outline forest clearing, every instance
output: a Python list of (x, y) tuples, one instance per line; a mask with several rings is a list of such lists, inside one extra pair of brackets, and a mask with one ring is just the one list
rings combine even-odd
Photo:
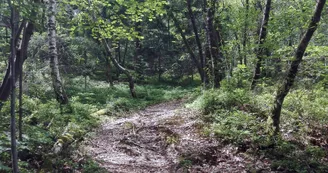
[(130, 173), (214, 173), (219, 172), (244, 173), (324, 173), (328, 172), (328, 32), (328, 8), (326, 0), (296, 0), (292, 1), (272, 0), (0, 0), (0, 173), (103, 173), (107, 172)]

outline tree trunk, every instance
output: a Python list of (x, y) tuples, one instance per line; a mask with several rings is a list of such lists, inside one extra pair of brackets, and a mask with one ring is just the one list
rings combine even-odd
[(160, 51), (159, 50), (158, 61), (158, 81), (161, 82), (162, 69), (161, 66), (162, 66), (161, 61), (161, 56), (162, 56)]
[(22, 83), (23, 81), (23, 67), (21, 70), (21, 75), (19, 77), (19, 97), (18, 95), (19, 103), (19, 115), (18, 126), (19, 136), (19, 140), (21, 141), (23, 140), (22, 133), (23, 135), (22, 124), (23, 110), (22, 106), (23, 102), (22, 103), (23, 87)]
[[(117, 46), (116, 52), (118, 63), (122, 64), (121, 49), (121, 44), (119, 40), (118, 43), (118, 48)], [(117, 80), (119, 77), (120, 73), (121, 73), (119, 69), (116, 69), (116, 74)], [(108, 65), (110, 71), (110, 62)]]
[[(10, 62), (8, 63), (6, 72), (5, 76), (2, 81), (2, 85), (0, 87), (0, 101), (5, 101), (9, 98), (10, 94), (10, 84), (13, 78), (15, 78), (15, 81), (17, 81), (19, 75), (23, 64), (27, 57), (27, 52), (28, 46), (30, 39), (33, 34), (34, 26), (32, 23), (26, 22), (28, 23), (26, 23), (21, 24), (26, 26), (26, 28), (22, 36), (26, 38), (21, 42), (22, 46), (18, 46), (21, 48), (16, 51), (16, 58), (14, 63), (15, 69), (15, 76), (11, 76), (10, 74), (10, 70), (12, 65)], [(16, 37), (17, 39), (20, 34), (21, 36), (21, 32), (18, 30)], [(24, 56), (23, 57), (21, 56), (22, 52)]]
[(210, 0), (209, 3), (207, 1), (203, 2), (205, 3), (204, 5), (206, 9), (206, 34), (208, 42), (209, 49), (212, 63), (212, 68), (214, 88), (219, 88), (221, 80), (224, 78), (223, 61), (223, 57), (221, 51), (220, 53), (220, 49), (219, 42), (222, 40), (219, 40), (219, 35), (217, 35), (221, 33), (215, 31), (214, 22), (214, 17), (216, 6), (216, 4), (217, 0)]
[(124, 53), (122, 62), (120, 62), (122, 65), (123, 67), (125, 64), (126, 56), (128, 48), (128, 43), (130, 42), (126, 41)]
[(58, 58), (56, 42), (56, 21), (55, 17), (56, 9), (56, 0), (48, 0), (48, 36), (49, 46), (50, 64), (52, 81), (55, 94), (57, 101), (61, 104), (66, 104), (68, 103), (68, 99), (63, 86), (59, 70), (58, 63)]
[(219, 52), (218, 42), (216, 34), (214, 30), (213, 20), (214, 16), (214, 12), (216, 0), (210, 0), (209, 2), (206, 0), (204, 2), (205, 11), (206, 15), (205, 29), (206, 27), (207, 44), (211, 61), (212, 69), (213, 83), (214, 85), (213, 86), (214, 88), (218, 88), (220, 85), (220, 81), (218, 71), (218, 58)]
[(129, 85), (130, 91), (132, 97), (135, 98), (137, 97), (134, 86), (134, 80), (132, 76), (129, 71), (120, 65), (117, 61), (111, 54), (111, 49), (108, 44), (107, 41), (104, 41), (104, 43), (106, 47), (106, 51), (109, 56), (110, 60), (112, 61), (116, 68), (123, 72), (128, 78)]
[[(237, 41), (236, 43), (238, 56), (237, 59), (239, 60), (239, 64), (243, 64), (243, 55), (241, 53), (241, 47), (239, 42)], [(239, 40), (238, 33), (236, 32), (234, 32), (235, 40)], [(235, 59), (234, 57), (233, 59)]]
[[(111, 65), (111, 64), (107, 57), (105, 57), (106, 63), (107, 71), (106, 75), (107, 73), (107, 78), (110, 85), (112, 88), (114, 85), (112, 76), (111, 72), (112, 74)], [(119, 71), (119, 69), (116, 70)]]
[[(141, 45), (142, 47), (140, 39), (137, 37), (135, 40), (135, 52), (134, 59), (135, 63), (134, 68), (135, 72), (138, 74), (137, 77), (139, 79), (141, 79), (143, 75), (143, 72), (141, 63), (142, 59), (141, 54)], [(142, 32), (141, 28), (141, 24), (140, 22), (136, 22), (135, 27), (135, 29), (138, 34), (138, 36), (141, 36)]]
[[(11, 146), (11, 153), (12, 169), (13, 173), (17, 173), (19, 172), (18, 167), (17, 148), (16, 137), (16, 120), (15, 113), (16, 93), (15, 91), (16, 87), (15, 85), (16, 81), (15, 77), (16, 77), (15, 71), (16, 73), (15, 65), (11, 65), (10, 72), (11, 79), (10, 82), (10, 88), (8, 92), (12, 93), (11, 94), (10, 111), (10, 126)], [(10, 54), (9, 63), (11, 64), (15, 64), (16, 55), (16, 46), (17, 42), (16, 40), (18, 36), (17, 34), (16, 36), (17, 23), (19, 18), (16, 9), (10, 1), (9, 1), (8, 5), (9, 5), (11, 12), (10, 22), (11, 26), (11, 31), (10, 50)]]
[(88, 70), (87, 67), (88, 60), (86, 51), (85, 50), (83, 54), (84, 56), (84, 74), (83, 72), (84, 78), (84, 86), (85, 92), (87, 89), (87, 80), (88, 72), (89, 68)]
[(267, 0), (263, 18), (259, 36), (258, 44), (257, 57), (257, 61), (251, 86), (251, 90), (254, 90), (256, 86), (257, 82), (260, 78), (261, 72), (262, 62), (266, 52), (266, 48), (264, 46), (267, 34), (267, 30), (269, 19), (271, 7), (271, 0)]
[(196, 43), (198, 48), (198, 50), (200, 61), (202, 63), (200, 63), (202, 70), (203, 73), (202, 74), (203, 77), (202, 77), (204, 85), (206, 85), (208, 80), (208, 78), (205, 72), (205, 67), (206, 61), (203, 54), (203, 51), (201, 43), (199, 36), (198, 31), (196, 24), (195, 17), (192, 10), (191, 4), (191, 0), (186, 0), (187, 2), (187, 6), (188, 12), (192, 26), (195, 36)]
[[(23, 61), (21, 61), (19, 66), (20, 66), (19, 84), (19, 118), (18, 122), (19, 140), (22, 141), (23, 141), (23, 136), (22, 138), (23, 132), (22, 126), (23, 110), (22, 106), (23, 104), (22, 98), (23, 96)], [(26, 22), (24, 22), (24, 28), (23, 32), (22, 41), (20, 46), (20, 50), (23, 47), (26, 42)], [(24, 59), (25, 56), (27, 56), (24, 54), (28, 52), (22, 51), (20, 55), (20, 59)]]
[(178, 20), (177, 19), (172, 12), (169, 12), (169, 14), (172, 18), (176, 27), (182, 38), (184, 43), (191, 58), (197, 69), (202, 81), (206, 80), (205, 79), (204, 77), (204, 73), (205, 73), (203, 68), (202, 67), (202, 66), (198, 60), (193, 52), (192, 48), (190, 46), (182, 29), (179, 24)]
[(276, 135), (279, 133), (280, 129), (279, 124), (280, 126), (280, 119), (281, 111), (285, 96), (287, 95), (290, 89), (293, 85), (295, 78), (297, 74), (299, 65), (301, 62), (305, 51), (312, 37), (318, 26), (323, 8), (326, 2), (326, 0), (318, 0), (317, 3), (314, 14), (311, 20), (307, 30), (297, 48), (293, 59), (285, 77), (283, 80), (282, 85), (278, 88), (276, 98), (275, 96), (274, 106), (273, 108), (271, 117), (273, 121), (273, 126), (275, 134)]
[(243, 39), (243, 53), (244, 65), (247, 65), (247, 38), (248, 24), (249, 8), (249, 0), (246, 0), (246, 4), (245, 5), (246, 9), (245, 16), (244, 26)]

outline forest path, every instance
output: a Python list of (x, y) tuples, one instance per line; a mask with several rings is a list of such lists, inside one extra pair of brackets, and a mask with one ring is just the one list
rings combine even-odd
[(158, 104), (136, 112), (124, 118), (120, 118), (106, 121), (97, 131), (93, 138), (86, 142), (85, 151), (103, 167), (110, 172), (131, 173), (143, 173), (154, 172), (158, 173), (189, 172), (246, 172), (248, 159), (245, 159), (242, 154), (237, 154), (235, 147), (230, 146), (220, 146), (219, 142), (213, 139), (210, 139), (200, 135), (200, 131), (202, 122), (198, 118), (199, 113), (193, 110), (184, 107), (185, 100), (176, 100), (174, 101)]

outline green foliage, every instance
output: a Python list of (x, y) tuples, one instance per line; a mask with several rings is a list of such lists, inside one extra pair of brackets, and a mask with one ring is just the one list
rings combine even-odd
[(282, 113), (281, 138), (277, 138), (273, 139), (267, 131), (267, 119), (270, 114), (272, 102), (274, 98), (273, 92), (275, 87), (267, 87), (259, 93), (255, 94), (238, 88), (233, 86), (227, 87), (223, 87), (219, 90), (207, 90), (204, 94), (199, 96), (195, 101), (188, 106), (202, 110), (204, 114), (203, 119), (209, 123), (204, 128), (204, 134), (210, 136), (214, 136), (220, 139), (224, 142), (232, 143), (236, 145), (240, 151), (246, 151), (253, 154), (263, 156), (271, 159), (272, 163), (271, 168), (275, 171), (300, 172), (310, 172), (315, 169), (315, 172), (326, 172), (328, 169), (323, 160), (327, 154), (321, 143), (315, 142), (309, 135), (314, 136), (319, 141), (326, 140), (324, 130), (321, 132), (312, 127), (314, 126), (325, 129), (327, 122), (327, 104), (326, 100), (327, 94), (324, 90), (318, 89), (314, 86), (311, 90), (298, 89), (292, 90), (290, 94), (286, 97)]
[(327, 108), (328, 106), (327, 95), (328, 97), (327, 92), (323, 89), (317, 89), (313, 90), (295, 90), (291, 92), (290, 93), (286, 98), (285, 101), (285, 114), (291, 116), (295, 118), (300, 118), (304, 120), (308, 120), (317, 121), (321, 123), (325, 123), (327, 120), (327, 116), (326, 116), (328, 112)]
[(63, 1), (68, 5), (70, 5), (78, 8), (80, 11), (75, 17), (74, 15), (73, 22), (78, 25), (73, 26), (71, 30), (73, 33), (76, 32), (82, 28), (82, 30), (91, 30), (93, 38), (100, 40), (106, 39), (110, 39), (116, 41), (121, 39), (126, 38), (131, 41), (135, 38), (139, 38), (142, 39), (143, 37), (139, 35), (131, 25), (137, 22), (141, 22), (146, 19), (147, 20), (152, 21), (158, 14), (162, 15), (164, 12), (163, 6), (166, 4), (166, 1), (160, 0), (148, 0), (140, 2), (134, 0), (124, 1), (118, 0), (115, 2), (110, 2), (102, 0), (93, 1), (77, 0), (72, 1)]
[(205, 93), (196, 100), (194, 104), (198, 105), (200, 109), (204, 111), (205, 114), (210, 114), (222, 109), (227, 110), (233, 110), (243, 106), (243, 104), (248, 103), (249, 103), (250, 99), (250, 96), (248, 91), (246, 90), (240, 89), (235, 89), (234, 91), (216, 90), (209, 90), (205, 92)]
[(322, 148), (314, 146), (308, 146), (303, 150), (298, 146), (294, 144), (282, 141), (280, 141), (275, 149), (267, 152), (268, 156), (274, 160), (270, 168), (275, 171), (296, 172), (304, 173), (309, 172), (328, 172), (328, 166), (323, 163), (322, 160), (326, 154), (326, 153)]
[(236, 144), (241, 144), (248, 141), (254, 140), (258, 137), (255, 135), (263, 135), (260, 133), (257, 134), (261, 128), (262, 130), (264, 123), (261, 127), (261, 124), (258, 124), (257, 117), (251, 114), (248, 114), (244, 112), (240, 111), (229, 112), (227, 111), (225, 112), (221, 111), (223, 112), (218, 112), (216, 117), (215, 118), (215, 122), (208, 130), (219, 138), (221, 138), (225, 140), (226, 141), (232, 142)]
[(164, 101), (186, 97), (187, 97), (192, 89), (178, 87), (174, 87), (162, 85), (148, 85), (136, 86), (137, 99), (132, 98), (129, 93), (129, 89), (127, 88), (126, 84), (119, 84), (112, 87), (108, 87), (109, 83), (93, 81), (91, 82), (94, 86), (86, 91), (81, 85), (83, 81), (77, 79), (72, 81), (72, 83), (67, 91), (71, 95), (75, 94), (74, 101), (86, 104), (92, 104), (96, 106), (96, 108), (103, 108), (104, 104), (107, 109), (108, 109), (107, 113), (115, 113), (124, 111), (128, 111), (136, 109), (140, 109), (145, 107), (148, 105), (155, 104)]
[[(120, 83), (111, 88), (107, 82), (90, 80), (86, 89), (84, 86), (84, 81), (83, 77), (77, 77), (66, 83), (67, 91), (70, 97), (70, 104), (60, 106), (53, 97), (52, 94), (46, 94), (51, 91), (43, 80), (42, 83), (46, 86), (40, 85), (36, 85), (31, 89), (41, 93), (36, 93), (29, 96), (24, 94), (24, 110), (27, 110), (26, 114), (23, 119), (24, 141), (19, 143), (19, 151), (27, 151), (29, 159), (39, 159), (46, 160), (42, 169), (49, 169), (46, 162), (56, 164), (59, 170), (68, 165), (75, 169), (81, 169), (69, 158), (79, 141), (83, 140), (84, 136), (94, 128), (108, 116), (116, 116), (123, 112), (144, 108), (149, 105), (165, 101), (187, 97), (192, 95), (192, 89), (162, 85), (144, 85), (135, 87), (139, 98), (132, 98), (129, 93), (129, 90), (126, 84)], [(9, 149), (10, 145), (8, 133), (4, 133), (5, 128), (0, 130), (0, 160), (5, 161), (5, 166), (10, 159)], [(59, 162), (51, 156), (55, 143), (60, 143), (64, 145), (64, 149), (58, 157), (62, 158), (63, 162)], [(84, 172), (104, 172), (94, 163), (89, 161), (84, 164), (83, 168)], [(2, 107), (2, 114), (6, 114), (10, 111), (9, 102)], [(8, 120), (1, 122), (1, 128), (8, 126), (9, 118), (5, 116)], [(31, 169), (31, 167), (21, 165), (21, 168), (26, 168)], [(7, 169), (4, 165), (2, 169)]]
[(246, 88), (251, 85), (250, 84), (249, 79), (251, 79), (252, 74), (251, 69), (244, 65), (245, 64), (241, 65), (240, 64), (235, 68), (233, 69), (232, 76), (230, 77), (228, 77), (222, 81), (221, 80), (221, 85), (224, 90), (233, 90), (236, 88)]
[(184, 168), (188, 168), (188, 167), (192, 166), (193, 162), (192, 164), (192, 160), (188, 160), (188, 159), (181, 158), (179, 164), (180, 166)]
[[(106, 57), (102, 54), (103, 48), (96, 43), (91, 39), (83, 37), (67, 37), (67, 35), (60, 32), (57, 35), (56, 41), (60, 63), (65, 65), (61, 69), (61, 70), (70, 72), (70, 75), (74, 75), (93, 76), (100, 64), (106, 63)], [(31, 75), (27, 75), (27, 79), (31, 80), (35, 80), (35, 83), (39, 84), (45, 80), (49, 79), (49, 68), (47, 63), (49, 55), (48, 56), (48, 51), (47, 36), (45, 32), (41, 34), (34, 34), (30, 42), (30, 46), (28, 51), (29, 59), (27, 59), (26, 67), (27, 71), (31, 73)], [(33, 91), (38, 92), (36, 87)]]
[[(197, 97), (188, 107), (200, 109), (204, 114), (203, 118), (209, 125), (204, 129), (205, 133), (235, 144), (259, 149), (275, 143), (272, 156), (275, 161), (271, 167), (276, 170), (283, 169), (288, 172), (309, 172), (313, 169), (319, 172), (328, 172), (321, 160), (326, 154), (322, 149), (322, 144), (310, 144), (309, 135), (314, 131), (313, 127), (326, 127), (328, 110), (327, 91), (328, 85), (327, 46), (327, 22), (323, 19), (314, 38), (310, 43), (298, 73), (294, 86), (285, 99), (281, 121), (281, 130), (283, 138), (275, 141), (268, 137), (266, 130), (266, 120), (271, 111), (275, 88), (293, 57), (294, 50), (304, 32), (316, 1), (282, 1), (274, 0), (270, 16), (267, 39), (263, 46), (266, 50), (261, 69), (263, 71), (256, 93), (248, 92), (250, 81), (258, 47), (258, 31), (265, 1), (250, 1), (250, 8), (246, 10), (245, 1), (218, 1), (214, 10), (214, 27), (222, 40), (216, 40), (220, 43), (219, 51), (224, 57), (218, 66), (224, 66), (225, 70), (222, 74), (229, 74), (221, 83), (221, 88), (217, 90), (208, 90), (198, 97), (200, 87), (196, 89), (190, 88), (201, 84), (199, 74), (195, 74), (195, 66), (177, 29), (177, 25), (181, 27), (194, 54), (198, 57), (194, 37), (186, 7), (185, 1), (147, 0), (66, 0), (58, 1), (57, 22), (56, 28), (58, 32), (57, 43), (60, 68), (70, 101), (68, 105), (58, 105), (54, 98), (48, 62), (48, 46), (45, 31), (44, 4), (29, 0), (13, 1), (21, 18), (34, 23), (36, 32), (41, 34), (34, 33), (29, 45), (28, 58), (24, 65), (24, 91), (23, 101), (24, 115), (23, 119), (24, 141), (19, 143), (19, 151), (27, 151), (35, 161), (44, 160), (44, 168), (55, 163), (59, 169), (66, 165), (87, 172), (103, 172), (95, 162), (85, 161), (83, 167), (63, 155), (62, 160), (51, 158), (51, 151), (55, 143), (65, 144), (66, 150), (60, 154), (71, 154), (70, 150), (90, 131), (108, 116), (115, 117), (123, 112), (144, 108), (149, 105), (165, 101), (187, 97)], [(9, 115), (10, 107), (7, 101), (1, 109), (0, 136), (0, 172), (9, 170), (10, 161)], [(8, 64), (10, 34), (5, 26), (10, 16), (8, 4), (0, 2), (0, 72), (4, 73)], [(126, 77), (108, 62), (108, 54), (100, 44), (104, 39), (109, 43), (111, 55), (135, 77), (137, 98), (131, 98), (126, 83)], [(192, 5), (202, 48), (207, 47), (207, 34), (203, 27), (206, 13), (203, 8), (203, 1), (194, 1)], [(124, 81), (111, 88), (105, 81), (110, 77)], [(141, 45), (140, 56), (138, 62), (134, 60), (137, 38)], [(23, 160), (20, 164), (22, 172), (29, 172), (32, 166)], [(171, 18), (166, 12), (172, 12), (176, 17), (178, 22), (173, 24)], [(183, 167), (189, 167), (191, 163), (188, 159), (180, 161)], [(174, 143), (179, 139), (168, 137), (167, 142)], [(110, 70), (118, 74), (107, 74)], [(294, 144), (293, 139), (302, 144)], [(321, 18), (328, 18), (325, 13)]]
[(82, 173), (87, 173), (91, 172), (96, 173), (106, 173), (107, 171), (103, 168), (101, 168), (98, 164), (93, 161), (89, 160), (86, 160), (88, 161), (84, 164), (83, 165), (82, 169)]
[(3, 165), (0, 161), (0, 172), (10, 172), (11, 170), (11, 168), (7, 166)]
[(255, 100), (252, 100), (252, 94), (246, 90), (236, 88), (238, 89), (230, 90), (221, 89), (219, 90), (209, 90), (199, 97), (192, 103), (188, 106), (202, 110), (205, 115), (203, 116), (204, 120), (210, 123), (211, 125), (204, 129), (205, 134), (209, 135), (213, 134), (222, 139), (226, 141), (232, 142), (237, 144), (242, 143), (249, 141), (255, 140), (265, 134), (260, 131), (265, 128), (265, 121), (266, 115), (258, 107)]

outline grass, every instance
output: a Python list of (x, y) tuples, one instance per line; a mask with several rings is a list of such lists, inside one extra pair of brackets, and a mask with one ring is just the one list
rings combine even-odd
[(160, 85), (162, 84), (153, 85), (149, 84), (145, 85), (136, 85), (137, 98), (132, 98), (130, 95), (128, 86), (124, 83), (117, 84), (113, 87), (108, 87), (108, 83), (102, 82), (91, 81), (88, 83), (94, 85), (86, 90), (82, 87), (81, 80), (75, 80), (68, 89), (68, 94), (71, 95), (72, 99), (83, 104), (91, 104), (99, 108), (107, 107), (110, 111), (115, 112), (128, 111), (136, 109), (141, 109), (147, 106), (165, 101), (187, 97), (191, 96), (192, 92), (197, 91), (193, 88), (174, 86)]

